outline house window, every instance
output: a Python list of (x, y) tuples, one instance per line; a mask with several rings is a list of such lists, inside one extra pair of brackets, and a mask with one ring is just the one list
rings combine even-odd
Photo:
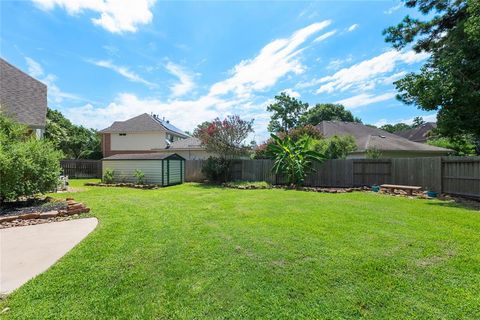
[(119, 136), (126, 136), (126, 133), (119, 133)]

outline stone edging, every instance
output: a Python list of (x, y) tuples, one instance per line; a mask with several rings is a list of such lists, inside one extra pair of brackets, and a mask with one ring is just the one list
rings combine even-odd
[(126, 187), (140, 189), (150, 189), (148, 190), (154, 189), (158, 189), (158, 185), (153, 184), (145, 185), (140, 185), (132, 183), (115, 183), (111, 184), (103, 183), (94, 183), (90, 182), (92, 183), (86, 183), (83, 185), (88, 186), (108, 187)]
[(90, 208), (87, 208), (84, 204), (77, 202), (72, 198), (66, 198), (67, 206), (67, 210), (54, 210), (46, 212), (37, 212), (15, 215), (11, 215), (0, 217), (0, 228), (4, 228), (27, 225), (50, 222), (59, 221), (69, 220), (69, 217), (83, 213), (87, 213), (90, 212)]

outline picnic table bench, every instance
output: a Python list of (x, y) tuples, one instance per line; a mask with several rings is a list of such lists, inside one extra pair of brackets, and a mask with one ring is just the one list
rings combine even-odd
[(413, 191), (417, 191), (422, 189), (421, 188), (420, 186), (413, 186), (397, 185), (387, 184), (383, 184), (379, 187), (386, 189), (388, 189), (393, 192), (395, 189), (399, 190), (403, 190), (407, 192), (407, 194), (411, 196)]

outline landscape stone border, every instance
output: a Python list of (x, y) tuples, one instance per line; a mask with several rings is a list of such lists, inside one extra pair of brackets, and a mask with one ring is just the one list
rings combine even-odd
[(39, 212), (27, 213), (16, 215), (8, 215), (0, 218), (0, 229), (18, 226), (23, 226), (44, 223), (69, 220), (73, 218), (73, 216), (77, 217), (79, 214), (86, 213), (90, 212), (90, 208), (88, 208), (82, 203), (77, 202), (72, 198), (66, 198), (67, 208), (66, 210), (53, 210), (45, 212)]
[(107, 187), (124, 187), (140, 189), (150, 189), (148, 190), (154, 189), (158, 189), (159, 187), (158, 185), (152, 184), (148, 184), (144, 185), (131, 183), (115, 183), (111, 184), (103, 183), (96, 183), (91, 182), (83, 184), (86, 186), (90, 186)]

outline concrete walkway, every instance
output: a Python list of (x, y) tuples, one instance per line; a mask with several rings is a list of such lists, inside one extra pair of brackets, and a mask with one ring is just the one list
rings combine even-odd
[(83, 239), (92, 231), (94, 230), (98, 222), (96, 218), (89, 218), (58, 222), (48, 223), (29, 226), (9, 228), (0, 230), (0, 294), (8, 293), (16, 289), (32, 278), (45, 271)]

